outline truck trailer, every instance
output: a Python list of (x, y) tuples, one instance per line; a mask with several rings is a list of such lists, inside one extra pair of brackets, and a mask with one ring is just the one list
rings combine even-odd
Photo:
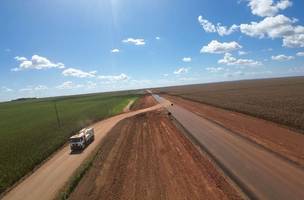
[(71, 151), (82, 150), (86, 148), (90, 143), (94, 141), (94, 129), (92, 128), (85, 128), (81, 130), (80, 130), (78, 134), (71, 136), (69, 140), (70, 146)]

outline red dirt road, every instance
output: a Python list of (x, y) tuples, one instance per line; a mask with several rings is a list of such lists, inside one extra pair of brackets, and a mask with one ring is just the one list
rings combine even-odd
[(91, 126), (95, 128), (95, 141), (88, 146), (83, 152), (79, 154), (75, 154), (71, 155), (69, 146), (65, 147), (59, 151), (51, 158), (47, 161), (38, 169), (31, 175), (24, 180), (4, 196), (2, 200), (51, 200), (55, 198), (57, 194), (62, 188), (76, 170), (86, 158), (88, 158), (100, 143), (106, 134), (121, 120), (135, 115), (141, 113), (161, 108), (159, 104), (149, 108), (126, 113), (115, 116), (99, 122)]
[[(280, 200), (293, 199), (300, 200), (304, 199), (304, 170), (297, 166), (266, 150), (260, 146), (222, 127), (187, 110), (175, 104), (172, 106), (167, 106), (167, 108), (172, 114), (183, 126), (201, 146), (201, 147), (207, 151), (238, 184), (246, 193), (250, 197), (256, 199), (273, 199)], [(168, 105), (168, 101), (156, 95), (153, 95), (157, 100)]]
[(140, 200), (149, 199), (153, 199), (157, 200), (164, 199), (180, 200), (185, 199), (240, 199), (239, 195), (236, 191), (215, 168), (208, 159), (204, 157), (172, 123), (166, 113), (158, 111), (151, 112), (140, 114), (122, 121), (107, 135), (100, 147), (97, 158), (91, 168), (81, 181), (74, 192), (70, 195), (70, 200), (91, 199), (136, 199)]
[(135, 110), (147, 108), (153, 106), (157, 104), (159, 102), (156, 102), (156, 101), (151, 94), (145, 94), (144, 96), (140, 98), (131, 106), (131, 110)]

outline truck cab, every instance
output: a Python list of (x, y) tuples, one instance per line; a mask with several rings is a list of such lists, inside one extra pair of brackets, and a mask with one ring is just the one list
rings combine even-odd
[(77, 150), (81, 150), (85, 148), (85, 140), (84, 133), (80, 133), (80, 134), (75, 135), (71, 137), (70, 136), (69, 144), (70, 142), (70, 147), (72, 151)]
[(81, 130), (80, 130), (78, 134), (71, 136), (69, 140), (70, 146), (71, 151), (79, 150), (83, 150), (88, 145), (92, 142), (94, 141), (94, 129), (92, 128), (85, 128)]

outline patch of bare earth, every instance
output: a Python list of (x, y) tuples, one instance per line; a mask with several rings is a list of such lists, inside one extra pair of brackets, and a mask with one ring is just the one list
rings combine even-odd
[(286, 158), (294, 162), (303, 167), (304, 165), (304, 135), (296, 132), (274, 123), (261, 119), (253, 117), (243, 114), (218, 108), (201, 103), (196, 102), (178, 97), (166, 95), (164, 97), (177, 104), (197, 114), (198, 115), (213, 121), (238, 134), (245, 137)]
[(153, 98), (151, 94), (146, 94), (144, 95), (140, 98), (131, 106), (131, 110), (137, 110), (147, 108), (153, 106), (157, 104), (156, 100)]
[(240, 195), (216, 169), (211, 162), (198, 151), (192, 144), (173, 124), (164, 111), (156, 111), (142, 114), (123, 120), (116, 126), (112, 130), (103, 141), (98, 153), (97, 157), (92, 166), (71, 195), (70, 199), (74, 200), (81, 199), (136, 199), (140, 200), (149, 199), (170, 199), (174, 200), (185, 199), (241, 199)]

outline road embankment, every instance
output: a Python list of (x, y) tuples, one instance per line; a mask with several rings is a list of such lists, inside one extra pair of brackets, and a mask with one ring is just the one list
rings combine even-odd
[(241, 199), (241, 196), (217, 170), (207, 157), (203, 156), (193, 145), (175, 126), (168, 117), (167, 112), (161, 111), (154, 111), (140, 114), (122, 121), (108, 134), (100, 148), (97, 158), (88, 172), (80, 182), (75, 191), (71, 194), (70, 199), (74, 200), (83, 199), (138, 199), (142, 200), (147, 199), (203, 199)]

